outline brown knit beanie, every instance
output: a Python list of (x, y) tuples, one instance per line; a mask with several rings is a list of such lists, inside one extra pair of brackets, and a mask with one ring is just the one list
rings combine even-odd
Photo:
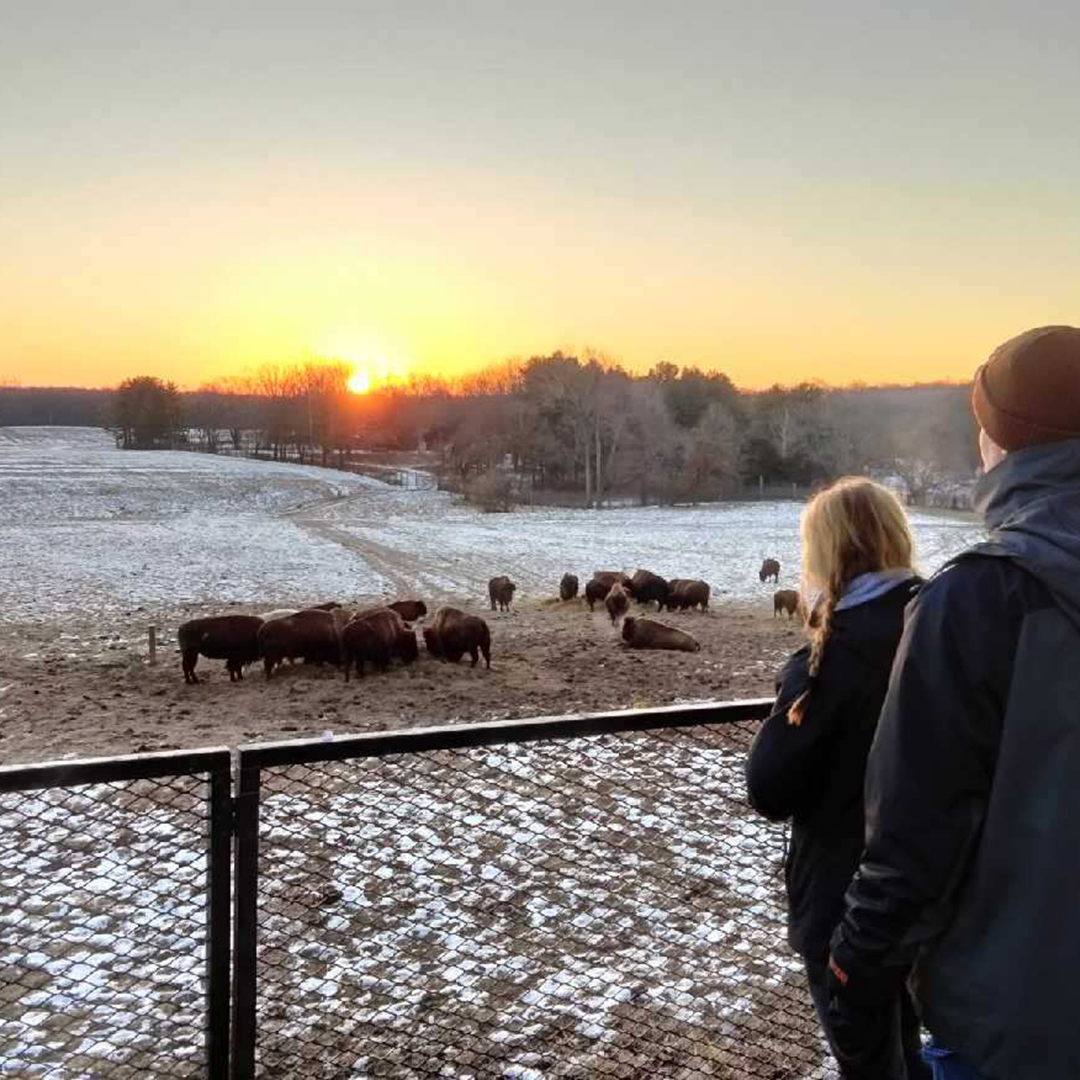
[(979, 424), (996, 444), (1006, 451), (1015, 451), (1036, 445), (1072, 438), (1080, 438), (1080, 329), (1067, 326), (1049, 326), (1029, 330), (1007, 341), (996, 349), (976, 373), (972, 390), (972, 407)]

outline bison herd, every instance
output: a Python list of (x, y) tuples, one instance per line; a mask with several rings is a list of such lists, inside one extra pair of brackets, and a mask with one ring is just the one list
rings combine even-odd
[[(190, 620), (179, 627), (178, 640), (184, 682), (198, 683), (195, 671), (198, 657), (224, 660), (231, 681), (243, 680), (243, 667), (262, 661), (266, 680), (284, 663), (332, 664), (343, 669), (345, 682), (353, 669), (363, 678), (366, 663), (384, 672), (395, 659), (406, 665), (418, 660), (419, 648), (414, 623), (428, 616), (427, 604), (419, 600), (404, 600), (351, 613), (335, 602), (302, 609), (279, 609), (259, 615), (220, 615)], [(614, 627), (622, 620), (621, 638), (627, 647), (697, 652), (701, 646), (691, 634), (655, 620), (630, 615), (631, 602), (648, 607), (655, 602), (657, 611), (708, 611), (711, 587), (699, 579), (667, 579), (641, 568), (632, 577), (618, 571), (596, 571), (584, 587), (584, 598), (591, 613), (602, 602)], [(467, 653), (474, 668), (482, 655), (488, 670), (491, 665), (491, 632), (485, 620), (452, 607), (441, 607), (423, 630), (424, 645), (431, 656), (455, 664)], [(509, 611), (517, 586), (504, 574), (489, 580), (488, 593), (491, 611)], [(787, 612), (789, 619), (803, 610), (799, 594), (793, 590), (778, 590), (774, 595), (774, 616)], [(579, 593), (579, 577), (567, 572), (558, 584), (561, 601), (575, 600)], [(759, 574), (762, 583), (770, 576), (777, 582), (781, 565), (774, 559), (765, 559)]]
[[(409, 600), (350, 613), (336, 603), (298, 610), (278, 610), (259, 615), (222, 615), (190, 620), (179, 627), (178, 640), (185, 683), (197, 683), (195, 668), (199, 656), (224, 660), (232, 682), (243, 679), (243, 666), (262, 661), (267, 680), (284, 663), (330, 664), (343, 668), (346, 682), (353, 667), (362, 678), (366, 662), (385, 672), (395, 658), (406, 665), (418, 659), (419, 647), (412, 623), (428, 614), (424, 601)], [(475, 668), (481, 653), (490, 669), (491, 634), (484, 620), (449, 607), (441, 608), (423, 634), (427, 648), (434, 657), (455, 662), (468, 652)]]

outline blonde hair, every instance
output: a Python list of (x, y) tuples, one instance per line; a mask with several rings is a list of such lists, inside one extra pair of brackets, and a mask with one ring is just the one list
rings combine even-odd
[(803, 510), (801, 524), (804, 593), (809, 596), (820, 593), (820, 599), (806, 615), (811, 641), (809, 668), (810, 686), (797, 698), (788, 711), (788, 723), (800, 724), (820, 668), (831, 627), (833, 612), (849, 583), (860, 574), (875, 571), (912, 568), (914, 546), (905, 511), (895, 495), (884, 487), (864, 477), (844, 477), (813, 497)]

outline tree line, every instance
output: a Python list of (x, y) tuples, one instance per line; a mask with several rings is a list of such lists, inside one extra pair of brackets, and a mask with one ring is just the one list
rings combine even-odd
[(508, 505), (520, 497), (597, 506), (609, 501), (680, 502), (723, 498), (757, 486), (771, 492), (816, 484), (848, 472), (889, 473), (905, 485), (910, 501), (920, 502), (947, 477), (971, 477), (978, 462), (965, 385), (830, 388), (811, 382), (744, 392), (719, 372), (661, 362), (644, 374), (634, 374), (596, 353), (580, 357), (556, 352), (501, 364), (454, 380), (421, 375), (358, 395), (349, 392), (350, 364), (313, 357), (292, 365), (270, 365), (187, 392), (151, 375), (127, 379), (113, 391), (0, 388), (0, 424), (82, 423), (106, 426), (126, 448), (188, 447), (323, 464), (345, 465), (359, 450), (427, 450), (438, 454), (443, 483), (488, 506)]

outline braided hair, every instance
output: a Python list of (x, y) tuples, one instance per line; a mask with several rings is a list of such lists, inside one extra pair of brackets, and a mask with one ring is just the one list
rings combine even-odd
[(862, 573), (897, 568), (911, 569), (913, 544), (905, 513), (897, 498), (884, 487), (862, 477), (846, 477), (815, 495), (803, 511), (801, 523), (804, 588), (807, 592), (820, 591), (820, 600), (807, 612), (806, 623), (810, 638), (807, 687), (788, 708), (787, 723), (797, 727), (803, 721), (822, 666), (836, 608), (850, 582)]

